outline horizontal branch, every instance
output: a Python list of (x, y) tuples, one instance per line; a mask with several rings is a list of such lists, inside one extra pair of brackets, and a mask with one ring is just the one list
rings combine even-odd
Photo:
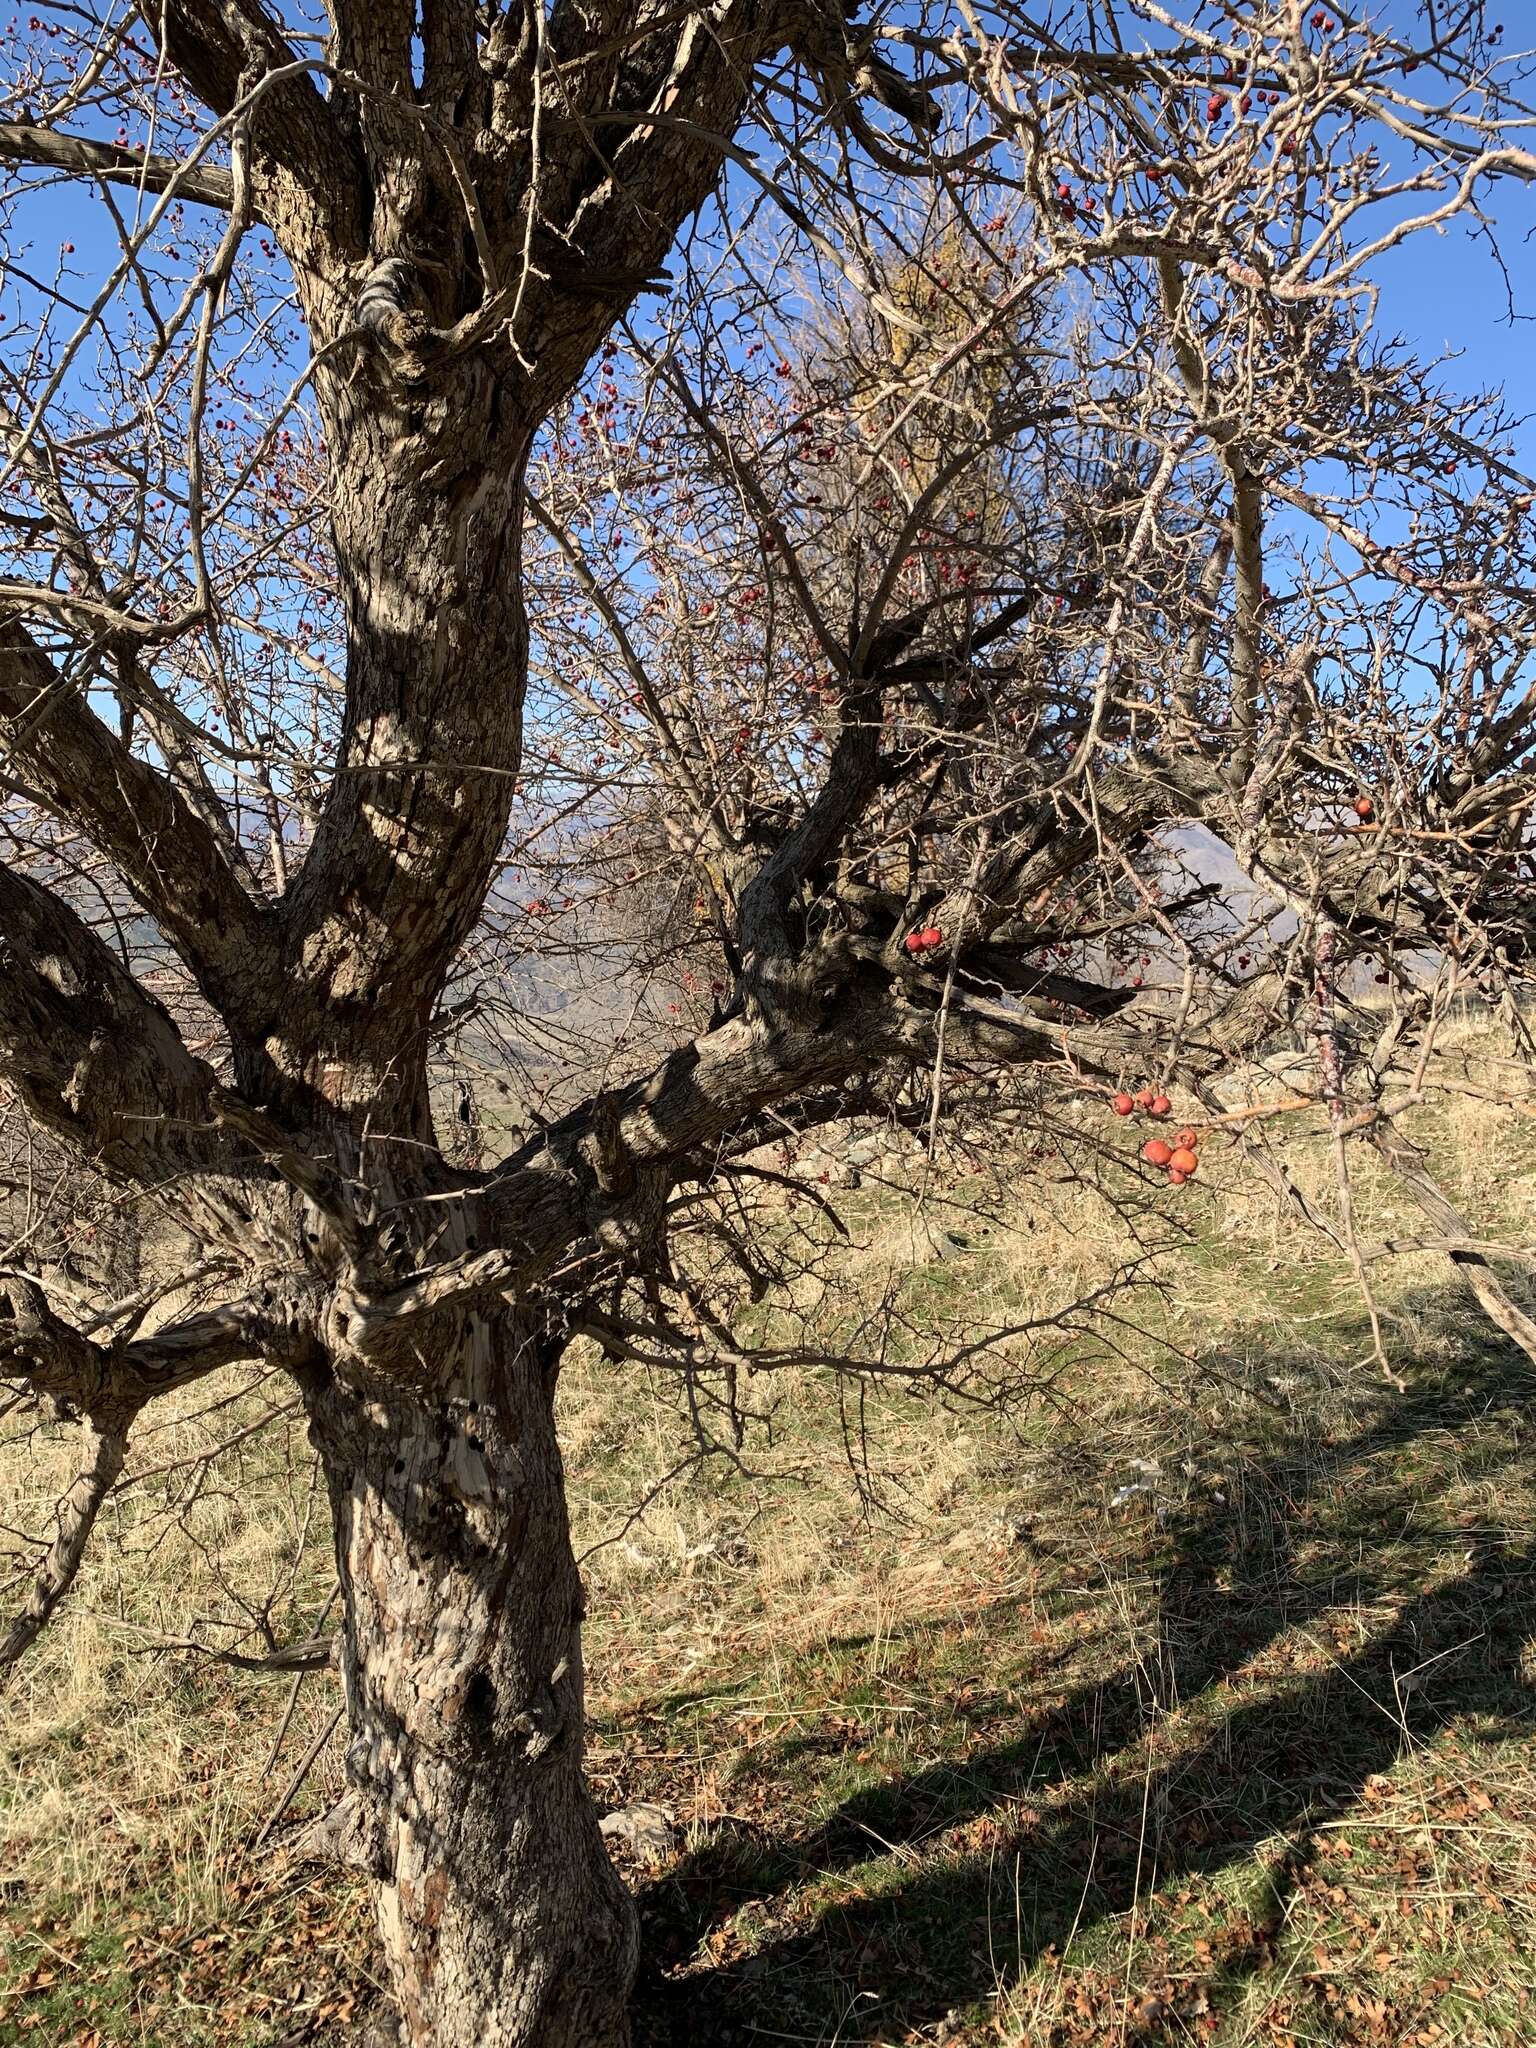
[[(583, 1104), (482, 1185), (495, 1225), (496, 1245), (453, 1258), (387, 1289), (354, 1288), (340, 1303), (348, 1345), (370, 1366), (415, 1353), (412, 1327), (425, 1317), (471, 1298), (529, 1289), (577, 1242), (616, 1243), (630, 1203), (643, 1204), (696, 1154), (766, 1107), (806, 1090), (843, 1083), (849, 1075), (892, 1058), (927, 1059), (936, 1046), (940, 1011), (910, 1001), (835, 945), (801, 964), (800, 1015), (786, 1002), (772, 1023), (738, 1016), (675, 1052), (647, 1078)], [(1062, 1030), (968, 995), (953, 1000), (947, 1024), (951, 1045), (980, 1057), (1046, 1062), (1060, 1057)], [(827, 983), (818, 1002), (808, 992), (820, 977)], [(844, 979), (834, 987), (834, 958)]]
[(150, 1402), (226, 1366), (256, 1357), (293, 1368), (304, 1362), (318, 1319), (318, 1302), (309, 1282), (297, 1279), (274, 1280), (250, 1295), (173, 1321), (154, 1333), (98, 1344), (55, 1313), (38, 1283), (26, 1275), (0, 1273), (0, 1377), (21, 1382), (61, 1415), (85, 1414), (100, 1428), (126, 1430), (138, 1412)]
[(264, 1653), (254, 1655), (211, 1645), (191, 1636), (172, 1636), (141, 1628), (118, 1617), (111, 1618), (147, 1638), (145, 1649), (149, 1652), (192, 1652), (207, 1661), (249, 1673), (293, 1675), (328, 1669), (334, 1661), (339, 1638), (334, 1635), (319, 1635), (293, 1642)]
[(0, 122), (0, 160), (19, 165), (86, 175), (174, 196), (228, 212), (233, 203), (233, 184), (229, 172), (217, 166), (183, 164), (172, 158), (153, 155), (127, 146), (93, 140), (23, 122)]
[(1472, 1237), (1419, 1235), (1386, 1238), (1376, 1245), (1363, 1248), (1362, 1257), (1368, 1262), (1405, 1255), (1435, 1253), (1453, 1256), (1464, 1255), (1484, 1261), (1494, 1258), (1536, 1266), (1536, 1246), (1522, 1246)]
[[(117, 1343), (97, 1344), (55, 1314), (38, 1284), (25, 1276), (0, 1274), (0, 1378), (18, 1380), (47, 1402), (57, 1417), (84, 1416), (87, 1460), (56, 1510), (56, 1533), (40, 1561), (26, 1604), (0, 1640), (0, 1670), (15, 1662), (37, 1638), (76, 1579), (89, 1535), (103, 1503), (123, 1472), (130, 1430), (141, 1409), (154, 1399), (229, 1364), (260, 1355), (293, 1367), (306, 1359), (316, 1311), (307, 1287), (301, 1282), (277, 1283), (246, 1299), (182, 1319), (153, 1334)], [(283, 1669), (314, 1669), (315, 1644), (295, 1645)], [(275, 1660), (231, 1660), (250, 1668), (278, 1668)]]

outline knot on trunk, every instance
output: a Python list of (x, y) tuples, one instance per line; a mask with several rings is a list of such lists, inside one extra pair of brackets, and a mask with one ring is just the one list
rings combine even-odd
[(785, 40), (819, 77), (835, 116), (869, 138), (871, 134), (858, 102), (870, 99), (888, 108), (920, 135), (933, 134), (943, 118), (936, 96), (921, 80), (905, 76), (876, 48), (876, 26), (836, 20), (834, 11), (809, 5), (796, 8), (790, 15)]
[(377, 1810), (358, 1792), (350, 1792), (324, 1814), (309, 1824), (294, 1840), (295, 1855), (355, 1869), (379, 1880), (389, 1876), (390, 1862), (383, 1821)]
[(664, 1176), (648, 1176), (646, 1184), (624, 1202), (614, 1206), (594, 1205), (588, 1210), (593, 1233), (601, 1246), (635, 1269), (655, 1270), (666, 1263), (665, 1203), (668, 1184)]
[(425, 382), (440, 357), (446, 337), (410, 305), (414, 282), (413, 268), (404, 258), (392, 257), (378, 263), (363, 284), (353, 309), (356, 324), (384, 345), (391, 358), (391, 367), (406, 384)]
[(552, 1675), (551, 1680), (540, 1685), (531, 1701), (510, 1722), (511, 1732), (521, 1740), (524, 1760), (534, 1764), (556, 1747), (565, 1729), (565, 1716), (553, 1689), (567, 1671), (563, 1663)]
[(654, 1266), (663, 1260), (665, 1241), (665, 1208), (671, 1180), (665, 1168), (638, 1164), (622, 1136), (620, 1101), (606, 1093), (593, 1104), (585, 1130), (573, 1142), (568, 1136), (560, 1147), (552, 1147), (566, 1170), (581, 1184), (585, 1222), (600, 1245), (633, 1267)]
[(71, 1419), (82, 1410), (90, 1410), (99, 1398), (106, 1383), (111, 1356), (54, 1313), (41, 1286), (22, 1274), (0, 1274), (0, 1371), (15, 1369), (24, 1372), (59, 1420)]

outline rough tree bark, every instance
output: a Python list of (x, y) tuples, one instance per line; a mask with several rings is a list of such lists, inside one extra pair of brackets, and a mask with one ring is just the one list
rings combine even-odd
[(609, 1862), (582, 1774), (581, 1584), (570, 1546), (552, 1404), (559, 1343), (514, 1309), (451, 1315), (433, 1347), (441, 1371), (432, 1400), (401, 1392), (352, 1390), (331, 1375), (317, 1374), (310, 1400), (313, 1433), (329, 1482), (345, 1611), (344, 1670), (351, 1736), (345, 1764), (351, 1791), (321, 1832), (374, 1878), (378, 1929), (406, 2040), (442, 2048), (617, 2048), (629, 2038), (626, 2008), (638, 1951), (635, 1909)]

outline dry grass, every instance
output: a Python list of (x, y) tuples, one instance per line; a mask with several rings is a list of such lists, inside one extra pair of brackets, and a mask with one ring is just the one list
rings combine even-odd
[[(1516, 2043), (1534, 2032), (1525, 1955), (1536, 1932), (1536, 1751), (1528, 1708), (1536, 1598), (1523, 1362), (1484, 1340), (1440, 1261), (1423, 1254), (1381, 1268), (1397, 1392), (1372, 1369), (1346, 1262), (1298, 1229), (1233, 1153), (1216, 1156), (1179, 1206), (1100, 1166), (1068, 1121), (1000, 1169), (961, 1174), (914, 1234), (908, 1192), (869, 1184), (838, 1199), (854, 1240), (806, 1307), (829, 1333), (847, 1330), (850, 1302), (887, 1296), (928, 1333), (1025, 1319), (1102, 1284), (1123, 1260), (1128, 1227), (1156, 1255), (1162, 1289), (1131, 1293), (1104, 1341), (1014, 1340), (1011, 1366), (1040, 1390), (1012, 1416), (887, 1390), (866, 1406), (861, 1454), (851, 1459), (821, 1375), (802, 1368), (751, 1391), (774, 1425), (748, 1439), (749, 1476), (715, 1464), (685, 1474), (632, 1523), (633, 1500), (679, 1456), (679, 1404), (669, 1383), (574, 1355), (562, 1395), (578, 1542), (589, 1550), (592, 1778), (605, 1800), (661, 1799), (679, 1818), (677, 1854), (665, 1868), (637, 1873), (655, 1970), (640, 1999), (645, 2040), (1054, 2044), (1127, 2041)], [(169, 1467), (128, 1497), (63, 1618), (7, 1695), (0, 1826), (9, 1943), (0, 1975), (0, 2041), (262, 2044), (339, 2038), (367, 1989), (367, 1912), (359, 1894), (254, 1845), (289, 1772), (334, 1706), (332, 1678), (306, 1679), (277, 1765), (264, 1768), (288, 1687), (148, 1647), (161, 1635), (224, 1639), (273, 1585), (276, 1636), (306, 1635), (325, 1596), (324, 1522), (301, 1437), (286, 1421), (210, 1469), (200, 1453), (280, 1394), (228, 1385), (165, 1418), (140, 1462)], [(1536, 1234), (1536, 1131), (1467, 1096), (1426, 1126), (1448, 1178), (1499, 1232)], [(0, 1518), (36, 1529), (68, 1468), (68, 1435), (50, 1432), (0, 1459)], [(1373, 1236), (1416, 1226), (1369, 1157), (1360, 1159), (1357, 1201)], [(1308, 1147), (1296, 1175), (1322, 1209), (1338, 1201), (1325, 1149)], [(335, 1742), (299, 1801), (300, 1811), (336, 1786)]]

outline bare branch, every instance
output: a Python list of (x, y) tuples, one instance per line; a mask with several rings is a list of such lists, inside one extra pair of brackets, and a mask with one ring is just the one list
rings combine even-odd
[(115, 183), (167, 194), (227, 212), (233, 204), (233, 185), (228, 173), (215, 165), (184, 166), (173, 159), (146, 154), (124, 145), (103, 142), (28, 123), (4, 122), (0, 124), (0, 160), (25, 166), (81, 173)]
[(86, 1428), (87, 1461), (55, 1510), (57, 1532), (37, 1571), (33, 1587), (24, 1607), (0, 1639), (0, 1672), (14, 1665), (40, 1634), (77, 1577), (89, 1536), (105, 1499), (122, 1470), (126, 1448), (126, 1430)]

